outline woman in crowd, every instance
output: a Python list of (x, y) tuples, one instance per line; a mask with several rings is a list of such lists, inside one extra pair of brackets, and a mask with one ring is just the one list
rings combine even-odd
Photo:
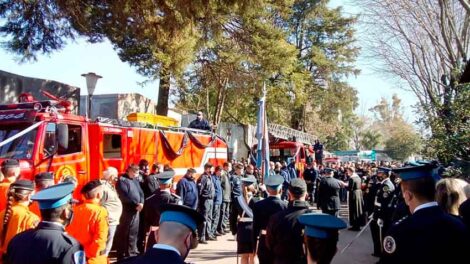
[(8, 194), (6, 209), (0, 212), (0, 220), (2, 221), (0, 224), (0, 253), (3, 257), (5, 254), (10, 240), (17, 234), (26, 230), (31, 229), (36, 227), (40, 220), (40, 218), (29, 210), (30, 198), (34, 190), (33, 182), (28, 180), (18, 180), (11, 184)]
[(255, 196), (257, 192), (255, 187), (256, 179), (254, 176), (250, 175), (251, 176), (242, 179), (243, 184), (242, 189), (244, 194), (238, 198), (241, 206), (240, 212), (242, 212), (238, 220), (237, 237), (237, 254), (241, 255), (241, 264), (254, 264), (254, 251), (254, 247), (252, 239), (253, 225), (252, 213), (250, 212), (252, 209), (254, 204), (259, 198)]
[(438, 181), (436, 185), (436, 200), (439, 206), (446, 212), (453, 215), (458, 216), (459, 214), (458, 210), (460, 205), (467, 199), (464, 192), (464, 188), (467, 184), (466, 182), (460, 179), (452, 178), (446, 178)]

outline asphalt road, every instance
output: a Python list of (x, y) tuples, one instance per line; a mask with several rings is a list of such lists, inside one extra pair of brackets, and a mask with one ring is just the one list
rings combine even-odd
[[(334, 258), (332, 264), (374, 264), (379, 260), (372, 256), (373, 249), (371, 235), (368, 227), (357, 240), (342, 254), (339, 252), (359, 233), (347, 230), (341, 230), (338, 245), (338, 252)], [(209, 241), (209, 244), (203, 245), (199, 245), (197, 249), (191, 251), (190, 255), (188, 257), (187, 262), (201, 264), (233, 264), (237, 263), (236, 248), (236, 242), (233, 235), (226, 235), (218, 238), (218, 241)], [(340, 217), (344, 219), (347, 223), (348, 214), (346, 204), (343, 204), (340, 213)]]

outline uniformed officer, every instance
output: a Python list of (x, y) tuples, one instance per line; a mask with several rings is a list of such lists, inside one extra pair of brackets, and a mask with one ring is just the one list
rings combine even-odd
[(307, 186), (304, 180), (299, 178), (295, 179), (291, 180), (288, 191), (289, 195), (289, 204), (287, 209), (276, 213), (270, 219), (267, 227), (266, 246), (273, 255), (273, 263), (278, 264), (286, 264), (290, 263), (295, 264), (301, 264), (306, 263), (306, 256), (303, 249), (303, 239), (302, 234), (303, 226), (298, 222), (297, 217), (309, 211), (309, 204), (306, 200), (307, 192)]
[[(54, 185), (54, 174), (51, 172), (43, 172), (36, 175), (35, 175), (34, 179), (35, 187), (35, 191), (36, 193), (40, 191), (53, 185)], [(39, 216), (40, 215), (40, 211), (38, 202), (32, 202), (30, 206), (30, 210), (34, 213)]]
[(0, 212), (0, 255), (3, 256), (6, 252), (7, 247), (11, 239), (16, 235), (28, 229), (35, 228), (39, 222), (39, 217), (28, 209), (31, 196), (34, 190), (34, 186), (32, 181), (20, 179), (14, 182), (10, 187), (6, 209)]
[(159, 231), (155, 236), (157, 243), (147, 250), (145, 255), (131, 258), (118, 263), (150, 264), (153, 263), (160, 263), (183, 264), (191, 249), (197, 248), (197, 227), (203, 223), (204, 217), (196, 211), (186, 206), (169, 204), (162, 207), (162, 212), (159, 223)]
[(39, 202), (41, 212), (42, 220), (36, 228), (29, 230), (17, 235), (11, 240), (7, 250), (7, 256), (5, 262), (13, 264), (45, 264), (58, 263), (85, 264), (85, 254), (81, 245), (77, 240), (65, 232), (65, 226), (69, 225), (72, 219), (73, 214), (72, 207), (72, 192), (75, 187), (72, 183), (63, 183), (48, 188), (32, 196), (31, 199)]
[[(272, 263), (273, 259), (273, 256), (266, 247), (265, 237), (266, 239), (266, 229), (269, 220), (272, 215), (287, 208), (287, 202), (283, 201), (280, 197), (284, 181), (283, 177), (278, 174), (267, 178), (265, 182), (266, 188), (269, 196), (265, 199), (255, 203), (253, 209), (253, 237), (254, 245), (257, 245), (257, 254), (260, 264)], [(259, 241), (257, 244), (258, 238), (259, 236)]]
[(100, 180), (93, 180), (84, 185), (81, 191), (84, 201), (83, 203), (77, 206), (74, 210), (75, 219), (66, 229), (68, 233), (79, 241), (84, 247), (85, 252), (88, 264), (106, 264), (108, 261), (106, 253), (106, 243), (108, 235), (108, 212), (100, 203), (103, 196), (103, 187)]
[(337, 216), (340, 208), (340, 204), (339, 191), (343, 183), (333, 177), (334, 173), (334, 170), (330, 168), (324, 168), (324, 176), (321, 180), (319, 184), (319, 190), (318, 188), (319, 196), (319, 201), (320, 207), (323, 213), (329, 214)]
[(393, 170), (402, 178), (401, 187), (403, 196), (405, 201), (409, 208), (412, 215), (401, 220), (393, 224), (383, 242), (384, 253), (380, 262), (384, 264), (395, 263), (468, 263), (468, 250), (470, 247), (470, 234), (468, 229), (459, 218), (450, 215), (446, 213), (440, 208), (435, 200), (435, 180), (433, 177), (433, 167), (429, 165), (419, 165), (421, 166), (406, 167)]
[(382, 244), (385, 233), (387, 232), (392, 222), (391, 222), (394, 209), (391, 203), (395, 189), (394, 185), (389, 178), (391, 173), (391, 169), (386, 167), (380, 167), (377, 171), (377, 177), (380, 182), (378, 188), (374, 205), (373, 219), (370, 225), (374, 248), (373, 256), (380, 257), (382, 250)]
[(159, 183), (159, 187), (151, 196), (146, 199), (144, 207), (144, 222), (146, 235), (147, 239), (146, 244), (146, 248), (151, 247), (155, 243), (154, 234), (159, 224), (161, 213), (161, 209), (164, 205), (169, 204), (182, 204), (180, 197), (176, 195), (171, 193), (172, 180), (175, 175), (175, 171), (165, 171), (160, 173), (155, 176)]
[(364, 191), (364, 204), (367, 215), (372, 215), (374, 208), (375, 199), (380, 183), (378, 180), (377, 175), (377, 170), (376, 168), (374, 169), (375, 173), (366, 179), (364, 183), (366, 187)]
[(346, 228), (347, 224), (342, 220), (334, 216), (327, 214), (310, 213), (299, 216), (298, 221), (305, 226), (304, 231), (304, 241), (307, 252), (307, 263), (310, 264), (322, 263), (327, 264), (331, 262), (337, 251), (337, 245), (339, 234), (338, 230)]

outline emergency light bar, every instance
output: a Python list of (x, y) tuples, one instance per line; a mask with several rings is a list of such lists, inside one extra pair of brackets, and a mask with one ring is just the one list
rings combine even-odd
[(0, 111), (11, 110), (32, 110), (39, 111), (48, 107), (52, 107), (56, 105), (57, 105), (57, 103), (50, 100), (46, 100), (48, 101), (29, 102), (25, 103), (7, 104), (0, 105)]

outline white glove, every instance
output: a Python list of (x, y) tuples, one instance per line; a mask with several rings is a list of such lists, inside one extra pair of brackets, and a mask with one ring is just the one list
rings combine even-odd
[(384, 224), (382, 219), (378, 219), (377, 222), (378, 226), (383, 227), (383, 223)]

